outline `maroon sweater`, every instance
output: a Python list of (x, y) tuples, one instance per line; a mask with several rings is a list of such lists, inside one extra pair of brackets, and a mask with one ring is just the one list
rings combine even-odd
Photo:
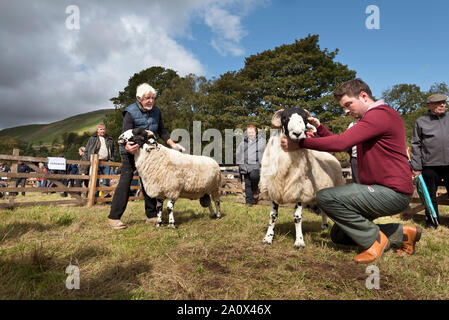
[(355, 145), (357, 146), (358, 172), (360, 183), (367, 185), (376, 184), (385, 186), (402, 193), (407, 194), (412, 194), (414, 190), (411, 174), (411, 171), (406, 151), (406, 142), (404, 124), (399, 114), (393, 109), (384, 104), (368, 110), (358, 123), (339, 135), (335, 135), (331, 132), (323, 125), (318, 126), (318, 134), (321, 138), (313, 138), (303, 139), (300, 143), (301, 147), (315, 150), (333, 152), (344, 151)]

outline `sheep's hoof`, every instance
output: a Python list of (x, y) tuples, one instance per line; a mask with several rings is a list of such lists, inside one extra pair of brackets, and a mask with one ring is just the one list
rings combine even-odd
[(216, 219), (217, 217), (217, 215), (215, 214), (211, 215), (210, 216), (211, 219)]
[(173, 229), (177, 229), (176, 225), (174, 224), (170, 224), (169, 223), (168, 228)]
[(264, 239), (262, 242), (264, 245), (271, 245), (272, 243), (272, 239), (271, 241), (269, 240)]
[(293, 249), (300, 250), (305, 248), (305, 244), (295, 244), (294, 247), (295, 248)]

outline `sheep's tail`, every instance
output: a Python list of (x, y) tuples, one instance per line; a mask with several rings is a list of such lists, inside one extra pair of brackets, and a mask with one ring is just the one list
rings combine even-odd
[(210, 194), (205, 194), (204, 196), (200, 198), (200, 202), (201, 206), (207, 208), (205, 207), (209, 207), (211, 203), (211, 199), (209, 195)]

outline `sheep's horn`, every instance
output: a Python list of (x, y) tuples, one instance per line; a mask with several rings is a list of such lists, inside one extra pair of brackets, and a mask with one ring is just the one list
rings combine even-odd
[(271, 125), (275, 128), (280, 128), (282, 126), (281, 119), (282, 111), (283, 113), (284, 109), (279, 109), (281, 110), (276, 111), (271, 120)]

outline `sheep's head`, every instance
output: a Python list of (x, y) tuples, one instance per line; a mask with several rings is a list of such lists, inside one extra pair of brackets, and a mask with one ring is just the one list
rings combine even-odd
[(315, 127), (310, 124), (307, 119), (311, 115), (308, 111), (298, 107), (297, 108), (283, 109), (279, 110), (274, 114), (272, 118), (271, 123), (274, 128), (278, 128), (282, 130), (287, 137), (294, 141), (297, 141), (307, 137), (305, 132), (309, 130), (314, 130), (316, 131)]
[(130, 129), (126, 131), (119, 136), (118, 141), (119, 144), (124, 146), (127, 142), (133, 142), (139, 145), (141, 149), (146, 143), (150, 148), (158, 146), (157, 145), (156, 139), (153, 133), (142, 128), (137, 128), (135, 129)]

